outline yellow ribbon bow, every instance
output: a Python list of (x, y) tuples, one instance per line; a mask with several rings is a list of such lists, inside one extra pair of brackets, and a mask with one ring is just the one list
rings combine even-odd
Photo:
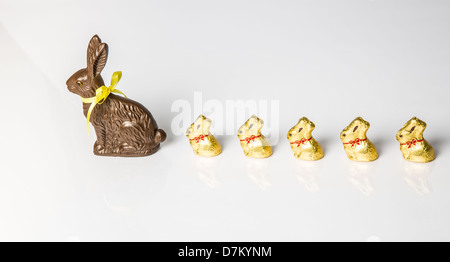
[(120, 80), (122, 75), (122, 71), (118, 71), (113, 73), (111, 81), (111, 85), (109, 87), (103, 86), (100, 87), (96, 89), (96, 96), (94, 97), (86, 98), (82, 98), (83, 103), (91, 103), (87, 115), (87, 125), (88, 135), (90, 136), (89, 126), (89, 122), (90, 116), (94, 108), (97, 104), (102, 104), (110, 94), (111, 93), (116, 93), (121, 94), (126, 97), (126, 95), (119, 90), (115, 89), (116, 86)]

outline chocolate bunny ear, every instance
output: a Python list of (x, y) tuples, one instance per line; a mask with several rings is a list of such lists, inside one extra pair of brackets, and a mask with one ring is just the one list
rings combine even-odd
[(106, 43), (101, 43), (101, 42), (100, 38), (96, 35), (94, 35), (91, 40), (88, 46), (87, 55), (87, 67), (89, 74), (91, 77), (95, 77), (99, 76), (106, 64), (108, 52), (108, 47)]
[(100, 37), (98, 35), (94, 35), (91, 39), (89, 43), (87, 52), (88, 58), (88, 64), (89, 62), (89, 58), (95, 51), (98, 47), (100, 45), (101, 41)]

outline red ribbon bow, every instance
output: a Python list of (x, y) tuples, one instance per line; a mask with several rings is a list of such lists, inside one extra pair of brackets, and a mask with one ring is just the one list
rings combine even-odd
[(256, 135), (251, 135), (251, 136), (246, 138), (242, 140), (239, 141), (246, 141), (247, 143), (248, 144), (257, 138), (261, 137), (261, 135), (255, 136)]
[(297, 147), (301, 146), (300, 145), (305, 143), (311, 139), (312, 138), (307, 139), (303, 138), (299, 140), (296, 140), (296, 141), (289, 143), (292, 144), (297, 144)]
[(417, 142), (422, 142), (425, 140), (421, 139), (423, 140), (418, 140), (414, 139), (410, 141), (408, 141), (405, 143), (401, 143), (401, 145), (407, 145), (408, 147), (409, 148), (410, 148), (414, 145), (415, 146)]
[(191, 141), (196, 141), (194, 142), (199, 143), (200, 139), (201, 140), (203, 141), (205, 137), (207, 137), (210, 135), (203, 135), (202, 133), (202, 135), (195, 137), (192, 139), (188, 139)]
[(352, 147), (356, 145), (360, 145), (360, 142), (365, 141), (367, 140), (365, 139), (361, 139), (357, 138), (354, 140), (352, 140), (347, 143), (343, 143), (346, 144), (351, 144), (351, 148)]

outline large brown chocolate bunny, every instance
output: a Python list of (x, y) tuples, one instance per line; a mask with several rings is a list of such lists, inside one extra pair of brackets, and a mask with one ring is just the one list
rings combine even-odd
[[(141, 104), (132, 100), (111, 93), (102, 104), (97, 104), (94, 108), (91, 115), (90, 120), (95, 129), (97, 140), (94, 145), (94, 154), (104, 156), (116, 156), (133, 157), (150, 155), (156, 152), (161, 144), (166, 139), (166, 134), (162, 129), (158, 129), (158, 125), (149, 111)], [(66, 82), (69, 91), (79, 95), (84, 98), (94, 97), (97, 89), (105, 84), (100, 74), (106, 64), (108, 53), (108, 44), (102, 43), (99, 37), (95, 34), (90, 41), (87, 52), (87, 68), (82, 69), (73, 74)], [(91, 103), (83, 103), (83, 112), (86, 117)]]

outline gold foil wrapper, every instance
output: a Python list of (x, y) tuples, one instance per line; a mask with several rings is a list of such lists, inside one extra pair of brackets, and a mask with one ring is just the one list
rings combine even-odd
[(260, 131), (264, 124), (263, 120), (254, 115), (253, 115), (238, 129), (238, 133), (237, 135), (240, 141), (241, 146), (246, 156), (254, 158), (266, 158), (272, 155), (272, 148), (267, 139), (262, 135)]
[(287, 134), (287, 138), (289, 141), (293, 152), (295, 157), (304, 160), (310, 160), (314, 161), (323, 158), (324, 154), (323, 150), (321, 146), (318, 141), (313, 138), (311, 134), (315, 127), (314, 123), (307, 118), (306, 117), (302, 117), (295, 126), (292, 127)]
[(409, 161), (422, 163), (429, 162), (435, 159), (435, 155), (434, 150), (430, 143), (424, 139), (423, 134), (426, 127), (426, 123), (416, 117), (412, 117), (409, 121), (405, 123), (401, 129), (397, 132), (396, 137), (400, 144), (400, 149), (403, 155), (404, 159)]
[(203, 156), (207, 157), (216, 156), (220, 154), (222, 150), (221, 146), (217, 139), (210, 133), (210, 129), (212, 121), (203, 115), (199, 115), (197, 119), (191, 125), (186, 132), (186, 137), (188, 138), (193, 151), (196, 155)]
[(369, 122), (365, 121), (362, 117), (357, 117), (341, 132), (340, 137), (344, 147), (344, 149), (347, 154), (348, 158), (355, 161), (364, 161), (362, 162), (373, 161), (378, 158), (378, 154), (375, 145), (367, 138), (366, 134), (370, 126)]

